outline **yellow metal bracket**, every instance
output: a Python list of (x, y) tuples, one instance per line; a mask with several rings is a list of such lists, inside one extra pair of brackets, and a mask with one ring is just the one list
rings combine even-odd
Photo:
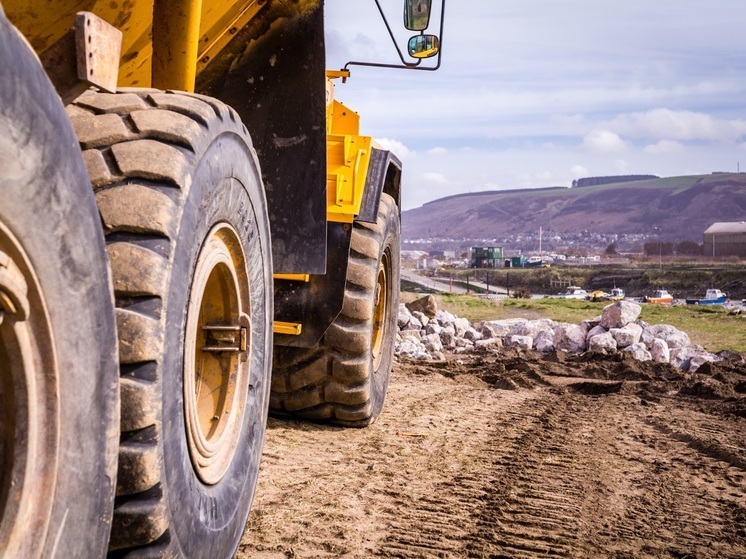
[(310, 281), (310, 274), (274, 274), (273, 278), (276, 280), (295, 281), (304, 282), (306, 283)]
[(360, 118), (357, 113), (334, 98), (334, 85), (331, 79), (340, 78), (344, 81), (351, 75), (348, 70), (327, 70), (327, 220), (332, 222), (351, 223), (360, 212), (372, 149), (372, 137), (360, 135)]
[(298, 323), (294, 323), (282, 322), (275, 321), (273, 329), (274, 333), (278, 334), (295, 335), (300, 335), (302, 331), (302, 324)]
[(346, 83), (346, 81), (350, 76), (350, 70), (326, 70), (326, 77), (330, 79), (337, 79), (342, 78), (342, 83)]

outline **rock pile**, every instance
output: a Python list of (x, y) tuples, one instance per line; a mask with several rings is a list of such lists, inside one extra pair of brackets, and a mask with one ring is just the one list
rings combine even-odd
[(488, 321), (473, 324), (446, 311), (437, 309), (436, 300), (431, 296), (427, 296), (410, 303), (400, 305), (398, 317), (398, 331), (395, 355), (418, 359), (444, 360), (444, 352), (457, 354), (466, 352), (495, 350), (505, 346), (516, 346), (544, 353), (558, 351), (578, 354), (586, 352), (612, 353), (618, 351), (629, 352), (636, 360), (669, 363), (683, 371), (694, 372), (704, 363), (718, 361), (719, 357), (692, 343), (687, 334), (670, 325), (650, 325), (638, 319), (642, 307), (631, 302), (619, 301), (604, 307), (601, 316), (576, 324), (560, 323), (547, 319), (516, 319)]

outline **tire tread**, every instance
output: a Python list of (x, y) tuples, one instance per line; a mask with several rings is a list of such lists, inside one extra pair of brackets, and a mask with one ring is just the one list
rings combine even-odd
[[(147, 90), (133, 90), (115, 94), (87, 92), (66, 109), (77, 126), (106, 234), (117, 303), (120, 308), (138, 297), (155, 297), (166, 305), (173, 258), (173, 243), (183, 211), (181, 201), (186, 199), (190, 186), (190, 170), (199, 152), (207, 147), (204, 132), (214, 127), (246, 133), (235, 114), (221, 104), (198, 95)], [(168, 528), (169, 518), (161, 484), (162, 472), (160, 366), (164, 350), (164, 317), (150, 317), (136, 307), (116, 309), (120, 342), (121, 390), (122, 395), (120, 461), (117, 495), (109, 549), (111, 556), (161, 557), (179, 555), (172, 549)], [(163, 238), (166, 247), (162, 254), (144, 247), (153, 236)], [(127, 371), (139, 368), (155, 375), (149, 380), (128, 376)], [(227, 119), (239, 124), (224, 124)]]
[[(372, 359), (373, 298), (377, 283), (379, 260), (386, 242), (393, 242), (393, 250), (398, 251), (398, 208), (390, 196), (382, 194), (377, 224), (354, 222), (342, 310), (327, 330), (318, 346), (310, 349), (275, 347), (272, 393), (269, 405), (273, 413), (358, 427), (370, 424), (380, 412), (389, 372), (385, 370), (384, 394), (377, 394), (372, 384)], [(394, 297), (388, 312), (396, 312), (398, 297)], [(392, 281), (398, 282), (398, 269)], [(394, 291), (398, 296), (398, 285), (394, 285)]]

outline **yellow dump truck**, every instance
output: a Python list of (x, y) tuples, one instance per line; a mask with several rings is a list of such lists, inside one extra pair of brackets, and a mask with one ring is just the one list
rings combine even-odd
[[(0, 11), (0, 557), (230, 557), (235, 551), (247, 521), (256, 482), (268, 411), (351, 426), (366, 426), (380, 415), (391, 369), (398, 302), (400, 161), (360, 133), (358, 115), (335, 99), (332, 79), (349, 77), (349, 71), (326, 71), (322, 0), (2, 0)], [(429, 24), (430, 0), (404, 1), (405, 28), (418, 32), (407, 46), (414, 60), (397, 66), (414, 67), (439, 50), (438, 36), (423, 34)]]

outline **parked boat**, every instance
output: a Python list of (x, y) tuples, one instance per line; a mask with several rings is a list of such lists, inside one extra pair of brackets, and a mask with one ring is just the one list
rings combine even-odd
[(622, 300), (625, 298), (625, 293), (623, 289), (614, 287), (611, 291), (609, 295), (609, 300), (613, 301), (617, 301)]
[(705, 297), (701, 298), (686, 298), (686, 304), (693, 305), (706, 305), (723, 304), (727, 302), (729, 296), (718, 289), (707, 289)]
[(609, 301), (611, 296), (610, 294), (602, 290), (597, 290), (590, 293), (589, 299), (594, 302), (605, 301)]
[(561, 298), (574, 299), (589, 299), (589, 294), (586, 290), (581, 288), (577, 286), (568, 286), (565, 293), (560, 294), (555, 297)]
[(643, 297), (643, 302), (654, 304), (668, 304), (673, 302), (674, 297), (666, 290), (662, 289), (658, 289), (653, 292), (652, 296), (647, 296)]
[(590, 293), (588, 299), (594, 302), (605, 301), (619, 301), (625, 299), (625, 292), (620, 288), (614, 287), (610, 292), (606, 292), (602, 290), (596, 290)]

